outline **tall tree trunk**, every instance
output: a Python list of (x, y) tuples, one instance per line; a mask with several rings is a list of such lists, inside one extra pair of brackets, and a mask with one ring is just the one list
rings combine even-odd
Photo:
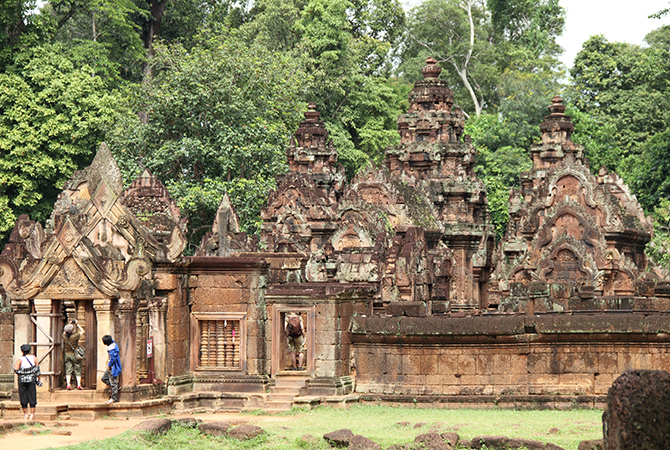
[(153, 55), (153, 44), (155, 37), (160, 34), (161, 21), (165, 11), (167, 0), (147, 0), (151, 16), (148, 29), (144, 37), (144, 45), (147, 50), (147, 60), (145, 63), (143, 70), (143, 78), (145, 79), (153, 75), (153, 68), (151, 64), (151, 59)]
[[(151, 15), (148, 29), (143, 39), (144, 46), (147, 51), (147, 57), (143, 69), (143, 75), (142, 82), (147, 83), (154, 73), (153, 69), (152, 60), (154, 53), (153, 44), (155, 37), (159, 35), (162, 18), (168, 0), (147, 0)], [(149, 121), (148, 111), (144, 110), (138, 113), (140, 119), (145, 125)]]

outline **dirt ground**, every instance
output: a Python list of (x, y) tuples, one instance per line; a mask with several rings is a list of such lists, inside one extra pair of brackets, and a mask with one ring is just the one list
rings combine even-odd
[[(88, 440), (109, 438), (128, 430), (147, 418), (116, 419), (102, 419), (90, 421), (75, 420), (43, 421), (44, 427), (35, 429), (42, 430), (58, 430), (71, 431), (71, 435), (60, 435), (53, 433), (32, 435), (25, 433), (25, 429), (7, 432), (0, 438), (0, 446), (7, 448), (19, 448), (23, 450), (34, 450), (52, 447), (60, 447), (79, 443)], [(279, 420), (272, 416), (243, 416), (233, 413), (199, 413), (196, 418), (206, 421), (234, 421), (239, 423), (248, 422), (258, 423)], [(168, 416), (170, 418), (195, 417), (188, 414), (177, 414)], [(11, 422), (26, 423), (21, 420), (12, 420)], [(286, 420), (285, 416), (280, 420)]]

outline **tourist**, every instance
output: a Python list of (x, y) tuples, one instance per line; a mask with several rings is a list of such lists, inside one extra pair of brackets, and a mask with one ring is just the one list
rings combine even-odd
[[(85, 332), (84, 330), (74, 318), (72, 322), (64, 327), (63, 340), (64, 358), (66, 378), (66, 389), (71, 391), (71, 377), (74, 372), (77, 383), (77, 389), (82, 391), (81, 380), (82, 364), (83, 358), (78, 355), (76, 350), (79, 346), (79, 339)], [(77, 329), (75, 332), (75, 325)]]
[(107, 369), (100, 380), (108, 385), (111, 391), (110, 398), (106, 403), (109, 404), (116, 402), (118, 402), (119, 384), (118, 378), (121, 372), (121, 364), (119, 354), (119, 348), (110, 335), (106, 335), (102, 337), (102, 341), (107, 347), (108, 354)]
[[(18, 390), (20, 402), (24, 415), (24, 419), (34, 420), (36, 402), (36, 385), (40, 386), (43, 384), (39, 381), (40, 371), (35, 355), (29, 355), (32, 347), (28, 344), (23, 344), (20, 348), (22, 356), (18, 358), (14, 366), (14, 370), (18, 377)], [(30, 407), (30, 416), (28, 413), (28, 404)]]
[[(285, 330), (292, 366), (290, 370), (303, 370), (305, 346), (304, 343), (305, 331), (302, 318), (299, 314), (292, 312), (286, 315), (285, 320)], [(296, 354), (297, 358), (297, 367), (296, 364)]]

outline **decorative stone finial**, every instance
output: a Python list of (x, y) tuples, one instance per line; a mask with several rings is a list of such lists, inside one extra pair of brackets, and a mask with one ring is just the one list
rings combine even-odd
[(553, 104), (548, 107), (551, 112), (551, 116), (562, 116), (566, 109), (566, 106), (562, 104), (562, 99), (559, 95), (555, 95), (552, 99), (552, 103)]
[(548, 108), (550, 111), (550, 115), (546, 116), (545, 119), (540, 126), (540, 129), (543, 134), (550, 133), (563, 132), (566, 134), (556, 135), (550, 139), (554, 140), (557, 139), (562, 142), (565, 141), (570, 141), (570, 135), (574, 130), (574, 126), (570, 119), (570, 117), (564, 114), (566, 107), (562, 102), (562, 98), (556, 94), (552, 99), (552, 103)]
[(312, 102), (308, 102), (308, 110), (304, 115), (306, 120), (312, 120), (318, 122), (320, 118), (320, 114), (316, 109), (316, 103)]
[(437, 65), (437, 60), (431, 57), (426, 60), (426, 64), (421, 70), (425, 78), (437, 78), (440, 76), (442, 69), (441, 67)]

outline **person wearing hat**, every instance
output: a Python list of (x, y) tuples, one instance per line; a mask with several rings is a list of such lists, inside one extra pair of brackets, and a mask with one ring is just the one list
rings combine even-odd
[[(39, 366), (34, 355), (29, 355), (32, 347), (28, 344), (23, 344), (20, 348), (23, 355), (18, 358), (14, 365), (14, 370), (18, 377), (18, 390), (21, 406), (24, 413), (24, 419), (34, 420), (36, 402), (36, 385), (42, 383), (39, 381), (40, 371)], [(28, 413), (28, 406), (30, 406), (30, 416)]]
[[(71, 391), (71, 377), (74, 372), (77, 383), (77, 389), (82, 391), (81, 383), (82, 363), (83, 359), (78, 359), (74, 350), (79, 346), (79, 339), (84, 334), (84, 330), (74, 318), (69, 325), (68, 323), (64, 328), (63, 339), (64, 358), (66, 378), (66, 389)], [(74, 329), (76, 325), (77, 330)]]

